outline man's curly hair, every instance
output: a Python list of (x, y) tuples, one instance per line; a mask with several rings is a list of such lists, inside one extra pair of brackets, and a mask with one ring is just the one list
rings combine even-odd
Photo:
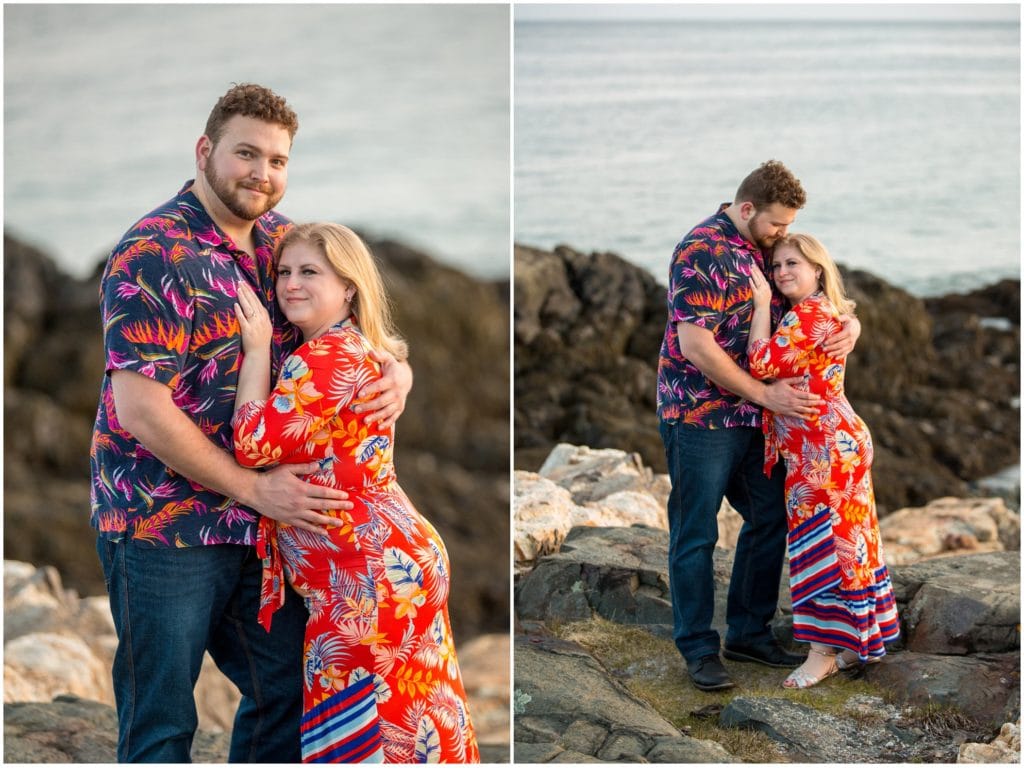
[(216, 145), (223, 134), (225, 124), (234, 116), (239, 115), (283, 126), (288, 132), (292, 140), (298, 129), (298, 121), (295, 113), (285, 100), (267, 88), (254, 84), (234, 84), (217, 102), (210, 113), (204, 133)]
[(801, 209), (806, 201), (806, 194), (799, 181), (782, 163), (776, 160), (769, 160), (749, 174), (741, 183), (736, 193), (735, 202), (739, 203), (748, 201), (753, 203), (755, 209), (759, 211), (774, 203), (793, 209)]

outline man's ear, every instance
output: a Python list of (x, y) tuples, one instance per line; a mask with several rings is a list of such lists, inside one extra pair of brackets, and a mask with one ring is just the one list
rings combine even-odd
[(197, 142), (195, 150), (196, 161), (196, 165), (199, 170), (205, 171), (206, 165), (213, 148), (213, 143), (207, 135), (203, 135)]
[(749, 220), (757, 211), (753, 202), (747, 201), (740, 203), (740, 215), (743, 220)]

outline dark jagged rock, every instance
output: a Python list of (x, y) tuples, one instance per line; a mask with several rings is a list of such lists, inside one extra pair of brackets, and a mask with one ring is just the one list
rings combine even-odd
[(664, 325), (664, 292), (651, 275), (611, 254), (582, 255), (567, 247), (558, 247), (553, 254), (517, 245), (516, 252), (514, 333), (515, 347), (515, 418), (517, 467), (535, 471), (556, 443), (565, 442), (639, 452), (648, 465), (665, 463), (654, 412), (657, 354)]
[[(844, 269), (844, 277), (864, 330), (850, 361), (846, 387), (852, 403), (872, 431), (875, 447), (875, 488), (880, 514), (948, 495), (967, 495), (975, 482), (1019, 461), (1019, 287), (1019, 281), (1008, 280), (974, 293), (920, 300), (866, 272)], [(518, 469), (535, 471), (558, 442), (636, 452), (659, 473), (667, 470), (655, 414), (657, 359), (666, 319), (665, 284), (620, 257), (605, 253), (583, 254), (561, 245), (552, 252), (515, 246), (515, 306), (513, 328), (515, 354), (515, 462)]]
[[(397, 242), (369, 242), (389, 281), (399, 329), (409, 340), (415, 387), (400, 422), (396, 462), (402, 484), (420, 511), (434, 523), (447, 543), (453, 563), (452, 615), (457, 640), (487, 632), (507, 630), (508, 616), (508, 565), (508, 284), (477, 281)], [(50, 258), (6, 233), (4, 239), (4, 344), (5, 556), (58, 567), (70, 587), (85, 595), (105, 593), (88, 518), (88, 452), (103, 368), (98, 286), (102, 265), (84, 282), (62, 273)]]

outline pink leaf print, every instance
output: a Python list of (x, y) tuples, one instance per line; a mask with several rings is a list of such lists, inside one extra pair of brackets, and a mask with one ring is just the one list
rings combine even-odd
[(128, 299), (138, 295), (141, 289), (137, 285), (127, 282), (122, 282), (115, 289), (118, 297), (122, 299)]
[(204, 366), (200, 374), (200, 380), (206, 383), (210, 382), (217, 374), (217, 369), (218, 367), (216, 359), (210, 359)]
[(222, 237), (212, 227), (204, 231), (195, 234), (195, 237), (200, 243), (212, 246), (216, 246), (222, 243)]

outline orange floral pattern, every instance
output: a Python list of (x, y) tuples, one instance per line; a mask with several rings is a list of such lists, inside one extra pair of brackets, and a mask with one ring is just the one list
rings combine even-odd
[(844, 393), (845, 359), (830, 358), (819, 346), (828, 336), (842, 329), (835, 308), (824, 295), (818, 292), (791, 308), (770, 338), (753, 342), (749, 348), (751, 373), (758, 378), (803, 378), (800, 388), (822, 396), (823, 402), (811, 421), (764, 412), (766, 448), (765, 470), (768, 474), (781, 454), (786, 466), (786, 501), (789, 530), (790, 579), (794, 608), (794, 639), (837, 646), (857, 652), (862, 660), (885, 654), (884, 642), (895, 640), (899, 633), (899, 622), (890, 579), (885, 565), (871, 478), (873, 447), (868, 428), (851, 407)]
[(479, 754), (453, 644), (447, 605), (451, 569), (443, 541), (428, 521), (417, 512), (396, 481), (393, 460), (394, 428), (381, 429), (350, 410), (363, 388), (380, 377), (379, 367), (369, 358), (370, 345), (350, 321), (305, 344), (287, 359), (269, 400), (249, 402), (234, 418), (236, 455), (241, 463), (255, 468), (284, 463), (319, 461), (319, 469), (305, 480), (346, 490), (356, 507), (347, 512), (330, 512), (340, 522), (324, 537), (261, 519), (259, 547), (265, 558), (262, 621), (269, 627), (271, 614), (280, 603), (284, 586), (281, 572), (306, 601), (310, 616), (306, 631), (304, 717), (302, 731), (303, 761), (478, 762)]

